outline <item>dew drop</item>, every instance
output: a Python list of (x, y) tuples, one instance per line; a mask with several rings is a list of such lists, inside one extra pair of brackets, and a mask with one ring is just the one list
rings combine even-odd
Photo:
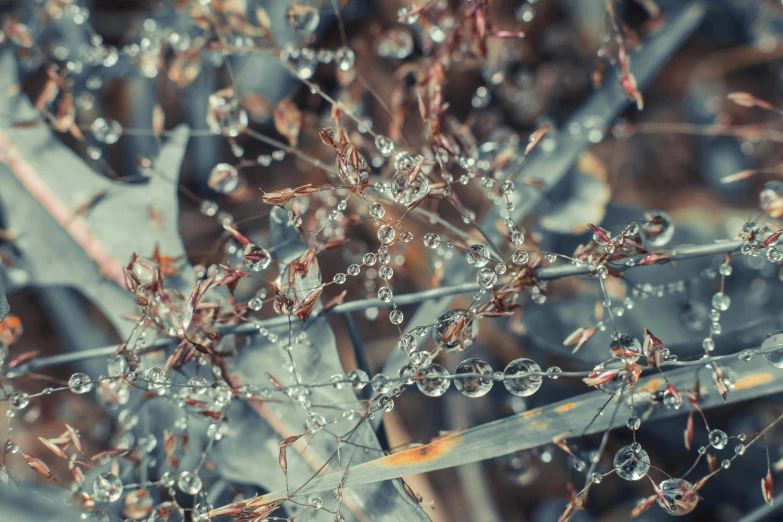
[(666, 212), (658, 210), (653, 210), (645, 213), (645, 221), (640, 224), (640, 232), (644, 243), (648, 246), (655, 248), (665, 246), (673, 237), (675, 229), (673, 220)]
[(102, 502), (111, 503), (117, 501), (121, 496), (124, 488), (121, 480), (116, 476), (109, 472), (105, 472), (98, 475), (95, 480), (93, 487), (93, 491), (96, 499)]
[(123, 128), (121, 124), (115, 120), (108, 120), (99, 116), (91, 125), (91, 130), (96, 140), (105, 144), (113, 144), (117, 142), (122, 134)]
[(83, 394), (88, 392), (92, 390), (94, 385), (91, 378), (87, 374), (78, 372), (80, 373), (75, 373), (69, 378), (68, 385), (71, 391), (76, 394)]
[(470, 246), (466, 254), (466, 259), (469, 265), (479, 268), (487, 265), (490, 259), (489, 250), (483, 245), (477, 245), (479, 244)]
[(540, 365), (530, 359), (520, 358), (510, 362), (506, 367), (503, 373), (504, 374), (503, 383), (507, 390), (512, 394), (519, 397), (526, 397), (534, 394), (541, 387), (542, 381), (542, 377), (538, 375), (517, 376), (520, 374), (524, 374), (541, 371)]
[(187, 471), (182, 471), (177, 480), (177, 487), (184, 493), (191, 495), (196, 495), (202, 490), (202, 482), (200, 478), (192, 473)]
[(656, 499), (661, 508), (668, 513), (672, 515), (679, 516), (685, 515), (694, 510), (698, 503), (699, 496), (694, 493), (692, 484), (682, 479), (673, 478), (662, 481), (658, 486), (658, 492)]
[(633, 481), (639, 480), (648, 474), (650, 467), (650, 460), (647, 452), (640, 448), (635, 448), (631, 445), (621, 448), (615, 455), (613, 463), (618, 476), (624, 480)]
[(720, 450), (724, 448), (728, 442), (728, 438), (727, 434), (723, 431), (718, 429), (713, 429), (709, 434), (709, 439), (710, 443), (715, 449)]
[(493, 385), (492, 369), (489, 364), (482, 360), (473, 358), (461, 362), (454, 371), (455, 376), (460, 376), (464, 374), (477, 374), (484, 377), (470, 376), (457, 377), (454, 381), (455, 388), (465, 396), (474, 398), (486, 395), (491, 389)]
[(239, 185), (239, 177), (238, 170), (234, 166), (227, 163), (219, 163), (211, 170), (207, 185), (213, 190), (221, 194), (227, 194), (236, 190)]
[(431, 397), (438, 397), (444, 394), (448, 389), (452, 381), (448, 379), (449, 374), (447, 370), (438, 364), (432, 364), (419, 370), (419, 376), (424, 378), (417, 381), (417, 388), (425, 395)]

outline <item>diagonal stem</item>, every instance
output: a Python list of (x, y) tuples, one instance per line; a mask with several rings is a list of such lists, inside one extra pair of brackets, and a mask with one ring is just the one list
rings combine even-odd
[[(114, 345), (75, 352), (59, 354), (34, 360), (11, 370), (7, 375), (11, 377), (19, 377), (33, 370), (37, 369), (65, 364), (96, 357), (108, 357), (116, 351), (117, 347)], [(424, 290), (396, 296), (395, 301), (397, 306), (411, 305), (439, 298), (449, 297), (460, 294), (477, 292), (480, 288), (477, 283), (463, 283), (444, 287)], [(675, 248), (669, 253), (668, 262), (712, 255), (729, 254), (737, 251), (742, 244), (742, 240), (729, 240), (703, 245), (687, 245)], [(586, 264), (573, 266), (569, 264), (544, 267), (536, 269), (535, 276), (539, 281), (549, 281), (568, 277), (589, 275), (594, 272), (594, 268)], [(375, 298), (358, 300), (338, 305), (327, 311), (311, 316), (311, 321), (317, 317), (347, 314), (372, 308), (389, 307), (393, 304)], [(235, 325), (217, 329), (220, 334), (250, 334), (261, 328), (271, 328), (288, 324), (289, 316), (281, 315), (272, 318)], [(165, 337), (149, 344), (145, 352), (177, 344), (178, 339)], [(622, 271), (653, 265), (639, 265), (641, 257), (633, 258), (633, 264), (619, 264), (614, 266), (615, 270)]]

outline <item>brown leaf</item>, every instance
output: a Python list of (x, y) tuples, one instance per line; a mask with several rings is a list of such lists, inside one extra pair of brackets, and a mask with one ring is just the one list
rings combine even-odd
[(294, 309), (293, 313), (298, 316), (303, 324), (308, 317), (309, 317), (318, 301), (323, 290), (323, 284), (307, 295), (300, 305), (299, 305)]
[(774, 504), (773, 503), (773, 482), (772, 478), (771, 471), (768, 471), (767, 475), (761, 480), (761, 485), (763, 497), (765, 501), (770, 505)]
[(669, 396), (674, 398), (675, 404), (675, 409), (677, 409), (682, 402), (681, 396), (676, 388), (671, 383), (667, 383), (667, 388), (664, 394), (664, 398)]
[(685, 431), (684, 432), (684, 442), (686, 449), (690, 450), (694, 435), (695, 428), (694, 423), (694, 414), (692, 410), (689, 414)]
[(645, 334), (643, 348), (644, 353), (647, 357), (648, 363), (651, 367), (656, 368), (663, 362), (665, 345), (662, 341), (655, 336), (647, 329), (645, 329)]
[(653, 495), (639, 500), (637, 504), (630, 514), (631, 518), (637, 518), (643, 513), (650, 509), (656, 502), (656, 495)]
[(576, 345), (572, 352), (575, 353), (593, 336), (596, 331), (595, 327), (586, 328), (580, 327), (573, 332), (563, 341), (563, 345), (566, 346), (576, 343)]
[(718, 458), (715, 455), (707, 453), (707, 460), (710, 471), (711, 472), (713, 472), (717, 470), (719, 466), (718, 462)]
[(55, 444), (51, 441), (43, 437), (39, 437), (39, 441), (45, 445), (52, 452), (59, 457), (65, 459), (67, 458), (65, 451), (59, 446)]
[(128, 449), (111, 449), (97, 454), (90, 458), (92, 461), (102, 464), (104, 460), (110, 457), (117, 456), (122, 456), (126, 455), (131, 451)]
[(284, 99), (278, 105), (274, 114), (274, 122), (276, 130), (287, 139), (289, 143), (292, 147), (296, 147), (297, 145), (302, 123), (302, 116), (301, 112), (294, 102), (289, 99)]
[(526, 156), (535, 149), (540, 142), (546, 135), (550, 128), (548, 125), (543, 125), (538, 128), (531, 134), (529, 138), (529, 142), (526, 147), (524, 155)]
[(327, 311), (344, 302), (344, 300), (347, 294), (347, 290), (343, 290), (340, 294), (329, 300), (324, 306), (322, 313)]
[(280, 446), (279, 451), (279, 463), (280, 467), (284, 473), (287, 473), (288, 465), (287, 461), (286, 450), (287, 446)]
[(729, 389), (725, 382), (724, 376), (722, 370), (714, 363), (711, 365), (713, 366), (714, 378), (713, 380), (716, 388), (719, 392), (723, 398), (724, 402), (727, 400), (727, 394)]
[(758, 107), (766, 109), (771, 109), (773, 108), (772, 104), (765, 100), (758, 98), (747, 92), (732, 92), (727, 95), (727, 98), (734, 103), (747, 108)]
[(9, 368), (13, 368), (33, 360), (37, 357), (40, 352), (37, 349), (32, 351), (26, 352), (16, 357), (9, 362), (8, 365)]
[(83, 484), (86, 478), (83, 472), (79, 466), (71, 466), (70, 470), (75, 482), (79, 484)]
[(272, 375), (266, 372), (266, 376), (270, 381), (274, 387), (279, 389), (283, 387), (282, 383), (275, 377)]
[(176, 436), (172, 433), (167, 432), (169, 431), (164, 431), (164, 450), (167, 455), (171, 456), (174, 452), (176, 448)]
[(583, 381), (589, 386), (598, 386), (609, 382), (619, 375), (619, 370), (609, 370), (602, 372), (595, 372), (591, 373), (588, 377), (583, 378)]
[(24, 459), (29, 466), (38, 473), (48, 478), (54, 478), (50, 470), (46, 464), (38, 458), (31, 456), (27, 454), (23, 454)]
[(732, 175), (727, 176), (720, 179), (721, 183), (726, 184), (731, 183), (742, 180), (749, 179), (761, 171), (755, 170), (751, 170), (745, 170)]

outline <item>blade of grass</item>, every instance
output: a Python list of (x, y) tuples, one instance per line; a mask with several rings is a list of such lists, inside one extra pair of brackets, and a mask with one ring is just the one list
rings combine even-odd
[[(594, 415), (606, 402), (608, 395), (600, 391), (593, 391), (574, 398), (450, 434), (426, 444), (380, 458), (352, 468), (344, 478), (343, 484), (347, 486), (392, 479), (486, 460), (551, 443), (554, 439), (565, 436), (579, 436), (597, 433), (625, 425), (625, 416)], [(706, 384), (702, 385), (703, 396), (699, 404), (703, 410), (773, 394), (783, 391), (783, 382), (777, 370), (766, 364), (763, 357), (759, 356), (748, 362), (739, 361), (736, 357), (727, 357), (721, 364), (724, 374), (729, 367), (737, 374), (725, 403), (715, 388)], [(708, 372), (699, 361), (693, 361), (691, 366), (697, 366), (700, 370), (688, 367), (667, 372), (667, 378), (677, 389), (693, 388), (697, 371)], [(655, 374), (641, 379), (634, 389), (636, 409), (644, 407), (641, 392), (653, 392), (666, 389), (666, 383), (660, 375)], [(334, 489), (343, 476), (330, 475), (311, 482), (303, 494)], [(675, 411), (661, 405), (655, 405), (649, 421), (686, 413), (687, 406)], [(274, 492), (264, 498), (270, 500), (279, 497), (283, 492)], [(627, 392), (622, 400), (630, 401), (631, 393)], [(712, 380), (710, 374), (707, 379), (702, 378), (703, 384)]]

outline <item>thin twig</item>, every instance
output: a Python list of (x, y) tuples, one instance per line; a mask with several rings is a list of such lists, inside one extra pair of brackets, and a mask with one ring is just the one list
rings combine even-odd
[[(107, 346), (69, 353), (59, 354), (34, 360), (27, 364), (14, 369), (13, 375), (18, 377), (36, 369), (70, 363), (95, 357), (108, 357), (116, 351), (117, 346)], [(477, 283), (463, 283), (454, 285), (431, 289), (395, 296), (394, 303), (397, 307), (415, 304), (438, 298), (479, 291), (480, 287)], [(669, 261), (675, 261), (710, 255), (725, 254), (737, 251), (742, 244), (742, 240), (731, 240), (703, 245), (688, 245), (674, 248), (669, 255)], [(536, 277), (539, 281), (549, 281), (574, 276), (594, 274), (594, 269), (586, 264), (581, 265), (559, 265), (540, 268), (535, 271)], [(373, 298), (340, 304), (325, 312), (311, 315), (310, 321), (321, 316), (325, 317), (361, 311), (373, 308), (382, 308), (391, 307), (392, 303)], [(272, 318), (244, 323), (217, 329), (220, 334), (244, 334), (257, 332), (261, 328), (271, 328), (288, 324), (289, 316), (281, 315)], [(150, 343), (145, 350), (152, 350), (174, 345), (179, 339), (165, 337)], [(651, 266), (638, 264), (642, 257), (632, 258), (634, 264), (618, 264), (613, 267), (619, 271), (623, 271), (638, 267)]]

